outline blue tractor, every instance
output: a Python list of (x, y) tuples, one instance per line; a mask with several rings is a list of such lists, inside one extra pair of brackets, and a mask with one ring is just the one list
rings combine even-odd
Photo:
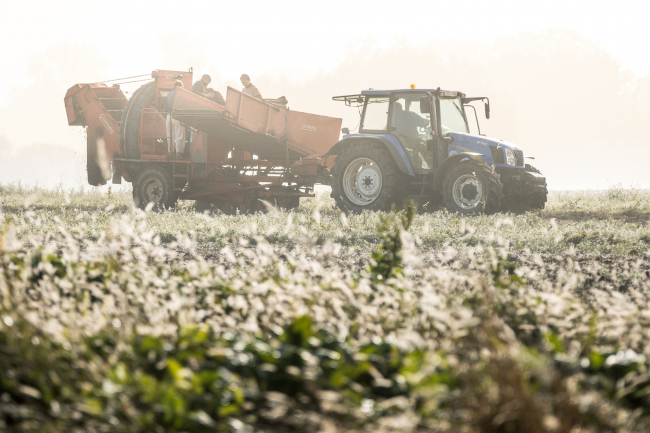
[(361, 111), (358, 133), (351, 134), (347, 128), (343, 128), (344, 136), (327, 154), (337, 156), (332, 170), (331, 193), (339, 208), (352, 212), (367, 210), (389, 210), (393, 204), (401, 207), (406, 199), (414, 199), (421, 204), (442, 205), (450, 211), (468, 215), (483, 213), (493, 213), (502, 209), (516, 211), (544, 208), (547, 198), (546, 180), (537, 169), (525, 163), (523, 151), (514, 144), (480, 135), (470, 134), (466, 108), (472, 108), (478, 127), (477, 111), (470, 103), (476, 101), (484, 101), (486, 119), (490, 117), (489, 99), (484, 97), (468, 97), (462, 92), (436, 89), (412, 89), (401, 90), (367, 90), (355, 95), (336, 96), (332, 100), (345, 102), (347, 106), (358, 107)]

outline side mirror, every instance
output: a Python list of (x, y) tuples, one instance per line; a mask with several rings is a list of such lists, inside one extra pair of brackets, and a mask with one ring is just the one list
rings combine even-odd
[(420, 99), (420, 112), (423, 113), (430, 113), (431, 111), (431, 107), (430, 100), (428, 96), (422, 96)]
[(487, 103), (485, 103), (485, 115), (486, 119), (489, 119), (490, 117), (490, 109), (489, 102)]
[(344, 135), (348, 135), (350, 132), (349, 128), (345, 127), (341, 129), (341, 130)]

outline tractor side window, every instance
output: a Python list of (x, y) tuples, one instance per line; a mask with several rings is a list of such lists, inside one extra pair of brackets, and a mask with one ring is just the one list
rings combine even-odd
[(365, 109), (363, 121), (360, 128), (361, 130), (374, 131), (385, 131), (387, 128), (387, 124), (389, 104), (389, 97), (372, 97), (374, 98), (369, 98)]

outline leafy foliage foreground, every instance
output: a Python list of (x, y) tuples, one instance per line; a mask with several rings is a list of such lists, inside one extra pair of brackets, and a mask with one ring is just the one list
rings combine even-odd
[(407, 230), (413, 221), (413, 210), (382, 216), (377, 235), (383, 240), (368, 263), (358, 263), (352, 249), (333, 244), (285, 247), (271, 246), (262, 236), (223, 247), (215, 259), (208, 262), (194, 250), (193, 240), (179, 235), (175, 243), (161, 246), (160, 239), (144, 229), (144, 216), (134, 215), (111, 220), (109, 229), (91, 242), (60, 227), (55, 231), (16, 238), (13, 233), (27, 228), (8, 224), (2, 232), (0, 260), (0, 428), (6, 431), (126, 431), (407, 432), (433, 431), (498, 432), (647, 432), (650, 427), (650, 308), (648, 302), (650, 279), (645, 258), (623, 259), (606, 268), (570, 254), (543, 257), (525, 250), (515, 258), (498, 249), (477, 247), (417, 254)]

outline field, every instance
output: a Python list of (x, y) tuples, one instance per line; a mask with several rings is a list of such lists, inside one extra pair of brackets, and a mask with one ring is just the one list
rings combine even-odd
[(188, 201), (169, 212), (149, 213), (133, 210), (130, 193), (51, 190), (8, 185), (0, 186), (1, 259), (0, 286), (0, 431), (76, 431), (407, 432), (646, 432), (650, 430), (650, 226), (650, 191), (614, 187), (604, 192), (554, 192), (545, 211), (464, 218), (439, 210), (427, 213), (399, 212), (342, 216), (326, 195), (302, 201), (299, 209), (250, 215), (198, 214)]

